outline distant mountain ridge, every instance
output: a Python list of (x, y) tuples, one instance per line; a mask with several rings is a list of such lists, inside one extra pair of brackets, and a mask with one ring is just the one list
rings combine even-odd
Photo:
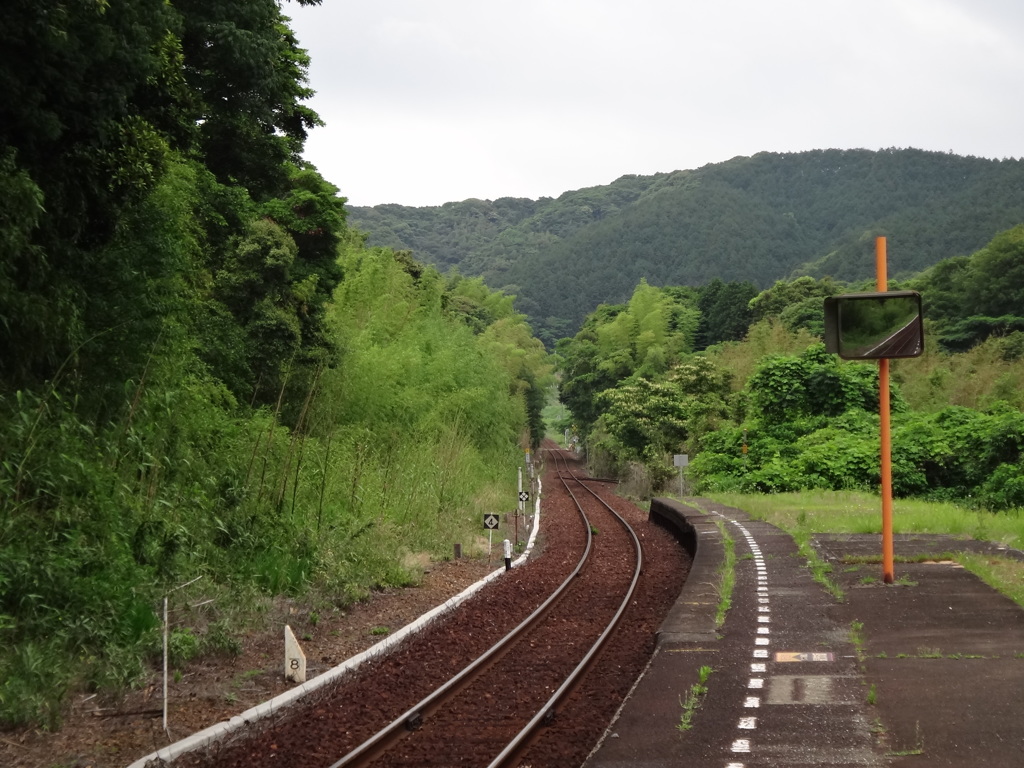
[(415, 259), (470, 276), (482, 276), (488, 285), (518, 295), (517, 304), (546, 343), (575, 332), (583, 318), (599, 304), (625, 301), (642, 277), (653, 285), (701, 285), (717, 277), (727, 281), (749, 280), (764, 288), (777, 280), (804, 274), (856, 281), (873, 277), (873, 240), (876, 235), (888, 236), (891, 277), (916, 273), (943, 259), (978, 251), (998, 232), (1024, 222), (1024, 159), (994, 160), (912, 149), (864, 150), (829, 149), (787, 154), (761, 153), (695, 169), (643, 176), (624, 176), (610, 184), (567, 192), (557, 198), (470, 200), (433, 207), (378, 206), (349, 208), (350, 224), (370, 234), (368, 244), (412, 251)]

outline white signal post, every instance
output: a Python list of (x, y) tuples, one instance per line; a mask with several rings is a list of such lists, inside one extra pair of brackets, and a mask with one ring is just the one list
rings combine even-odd
[(518, 467), (518, 511), (522, 513), (524, 506), (522, 498), (523, 486), (523, 476), (522, 467)]
[(483, 518), (483, 525), (488, 531), (488, 560), (490, 560), (492, 549), (493, 530), (498, 526), (499, 520), (497, 516), (493, 514), (485, 514)]
[(518, 545), (518, 524), (520, 516), (524, 513), (525, 505), (523, 487), (523, 471), (521, 466), (518, 470), (518, 502), (517, 513), (515, 517), (515, 524), (514, 529), (515, 533), (516, 545)]

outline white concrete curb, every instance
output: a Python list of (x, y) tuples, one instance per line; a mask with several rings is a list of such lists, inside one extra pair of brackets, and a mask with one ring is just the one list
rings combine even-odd
[[(487, 584), (503, 574), (505, 569), (501, 568), (492, 572), (482, 579), (365, 651), (350, 658), (341, 664), (294, 688), (225, 721), (216, 724), (143, 757), (130, 764), (127, 768), (144, 768), (154, 761), (169, 763), (182, 754), (208, 745), (242, 727), (271, 715), (292, 704), (305, 695), (320, 688), (376, 656), (387, 652), (404, 639), (427, 626), (432, 620), (463, 602)], [(540, 523), (540, 480), (535, 501), (534, 523), (524, 553), (512, 563), (514, 568), (525, 563), (535, 543)]]

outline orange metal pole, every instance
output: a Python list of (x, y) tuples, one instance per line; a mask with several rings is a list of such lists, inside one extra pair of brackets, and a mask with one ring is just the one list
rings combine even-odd
[[(883, 581), (887, 584), (892, 584), (894, 579), (893, 515), (891, 468), (891, 443), (889, 365), (889, 359), (879, 359), (879, 368), (881, 463), (882, 537)], [(876, 259), (877, 291), (882, 292), (887, 291), (887, 257), (885, 237), (877, 237), (876, 242)]]

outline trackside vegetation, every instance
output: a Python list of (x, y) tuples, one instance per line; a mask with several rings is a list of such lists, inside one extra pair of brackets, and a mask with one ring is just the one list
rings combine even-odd
[[(672, 474), (672, 453), (690, 455), (689, 479), (699, 493), (782, 493), (812, 490), (871, 491), (879, 485), (878, 370), (873, 363), (847, 362), (825, 352), (821, 339), (823, 295), (868, 287), (804, 277), (777, 283), (748, 303), (755, 320), (741, 340), (725, 340), (699, 351), (688, 342), (686, 318), (702, 322), (693, 289), (656, 288), (641, 282), (629, 304), (597, 309), (574, 338), (560, 341), (561, 394), (595, 463), (624, 477), (642, 466), (652, 488), (663, 484)], [(1005, 513), (1024, 508), (1024, 356), (1014, 314), (990, 323), (965, 312), (1016, 312), (1015, 299), (1024, 288), (1024, 226), (997, 235), (986, 248), (969, 257), (946, 261), (898, 286), (919, 288), (925, 298), (928, 340), (923, 358), (899, 361), (893, 367), (893, 492), (899, 497), (950, 501), (974, 509)], [(984, 293), (996, 294), (987, 305), (973, 302)], [(931, 296), (940, 308), (930, 317)], [(954, 268), (960, 279), (948, 278)]]
[[(705, 494), (866, 493), (878, 482), (877, 373), (871, 365), (841, 362), (821, 345), (823, 296), (862, 288), (864, 230), (881, 222), (920, 246), (910, 273), (890, 285), (922, 291), (929, 330), (925, 355), (893, 366), (894, 482), (901, 504), (917, 498), (950, 505), (971, 533), (1013, 542), (1024, 494), (1024, 227), (1004, 229), (1020, 219), (1023, 164), (908, 151), (824, 151), (795, 156), (759, 155), (696, 171), (632, 178), (551, 201), (470, 201), (427, 214), (418, 228), (377, 210), (397, 240), (381, 244), (351, 226), (342, 192), (302, 157), (307, 133), (323, 123), (307, 105), (309, 58), (294, 36), (282, 0), (110, 0), (55, 4), (9, 0), (0, 29), (0, 477), (0, 725), (58, 727), (72, 692), (116, 693), (143, 682), (160, 651), (159, 604), (168, 595), (173, 618), (169, 656), (176, 669), (203, 653), (238, 653), (239, 635), (274, 599), (300, 597), (344, 607), (380, 588), (413, 582), (418, 558), (447, 556), (453, 542), (472, 542), (482, 514), (511, 508), (522, 450), (539, 445), (547, 413), (583, 441), (595, 473), (633, 478), (635, 493), (648, 494), (676, 477), (672, 454), (690, 454), (690, 487)], [(585, 277), (555, 279), (566, 265), (581, 265)], [(546, 402), (556, 383), (564, 411)], [(534, 337), (526, 311), (555, 355)], [(405, 247), (431, 253), (432, 267)]]
[(322, 604), (346, 605), (381, 587), (411, 582), (417, 558), (446, 556), (455, 541), (472, 542), (482, 514), (514, 506), (516, 465), (541, 436), (541, 408), (553, 382), (548, 355), (505, 293), (416, 262), (408, 253), (365, 247), (365, 236), (346, 225), (345, 199), (301, 155), (306, 133), (321, 121), (305, 104), (307, 63), (277, 0), (111, 0), (50, 6), (16, 0), (6, 10), (0, 41), (0, 188), (5, 202), (0, 217), (0, 724), (57, 727), (71, 692), (115, 692), (142, 682), (160, 650), (158, 607), (169, 594), (173, 621), (169, 652), (175, 669), (200, 653), (237, 653), (239, 633), (277, 596), (313, 596)]
[(463, 286), (427, 269), (416, 278), (387, 250), (366, 251), (356, 244), (340, 255), (347, 275), (325, 313), (325, 333), (338, 344), (334, 363), (306, 371), (297, 365), (289, 372), (307, 383), (292, 425), (285, 420), (286, 380), (279, 405), (256, 407), (241, 404), (188, 353), (169, 356), (158, 346), (144, 371), (112, 394), (114, 419), (83, 419), (72, 383), (59, 378), (39, 389), (22, 388), (0, 400), (0, 426), (5, 436), (1, 481), (0, 578), (3, 590), (0, 712), (8, 722), (36, 721), (56, 726), (65, 692), (76, 688), (115, 689), (141, 679), (146, 661), (160, 649), (156, 608), (162, 595), (199, 575), (204, 579), (186, 593), (171, 593), (177, 607), (202, 597), (217, 599), (175, 635), (179, 663), (198, 653), (233, 650), (232, 633), (244, 628), (244, 613), (271, 595), (317, 593), (341, 607), (379, 587), (409, 583), (417, 575), (402, 565), (411, 552), (445, 556), (454, 541), (472, 541), (482, 513), (509, 506), (522, 444), (531, 444), (527, 402), (531, 388), (548, 386), (547, 355), (503, 297), (488, 293), (492, 308), (476, 306), (486, 328), (479, 333), (444, 304), (481, 294), (480, 285)]
[[(724, 504), (741, 508), (755, 518), (767, 521), (789, 532), (801, 546), (815, 533), (879, 533), (881, 523), (878, 497), (864, 492), (844, 491), (805, 491), (790, 493), (766, 494), (744, 494), (730, 493), (714, 494), (714, 499)], [(1015, 549), (1024, 549), (1024, 517), (1019, 510), (995, 514), (982, 510), (971, 510), (956, 504), (915, 499), (900, 499), (895, 502), (893, 522), (895, 533), (920, 533), (943, 534), (996, 542)], [(1014, 559), (973, 554), (934, 552), (933, 556), (954, 559), (992, 586), (1024, 607), (1024, 563)], [(828, 564), (822, 563), (816, 567), (829, 568)]]

